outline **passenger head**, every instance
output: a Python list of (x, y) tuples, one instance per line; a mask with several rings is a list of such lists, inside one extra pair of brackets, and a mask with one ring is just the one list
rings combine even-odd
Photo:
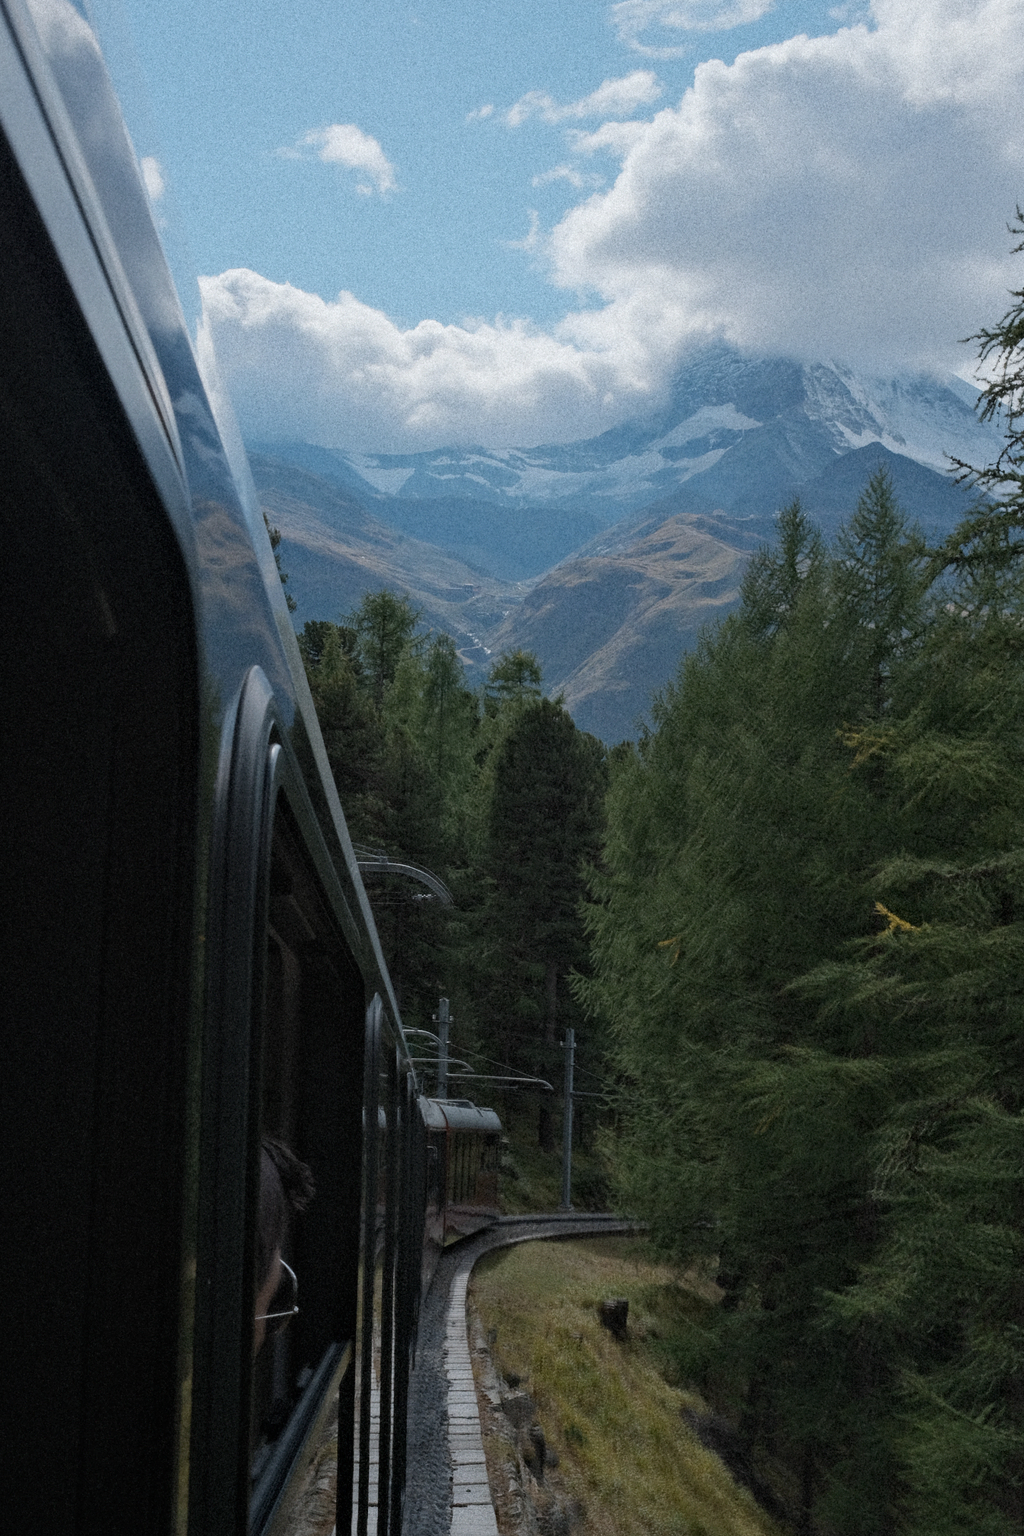
[(259, 1351), (266, 1334), (266, 1314), (274, 1310), (273, 1302), (283, 1277), (282, 1249), (287, 1241), (292, 1213), (304, 1210), (315, 1193), (311, 1170), (281, 1142), (266, 1136), (262, 1138), (256, 1253), (256, 1278), (254, 1354)]

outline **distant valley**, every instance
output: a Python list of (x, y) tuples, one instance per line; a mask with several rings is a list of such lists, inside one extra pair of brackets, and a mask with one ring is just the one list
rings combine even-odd
[(978, 423), (969, 385), (927, 378), (866, 381), (833, 366), (803, 366), (784, 360), (749, 361), (715, 346), (682, 371), (667, 405), (592, 441), (522, 450), (451, 449), (416, 455), (349, 455), (305, 443), (251, 443), (250, 455), (261, 504), (282, 534), (282, 559), (297, 606), (296, 622), (350, 612), (365, 591), (386, 585), (409, 593), (427, 624), (451, 632), (474, 679), (483, 675), (493, 653), (520, 645), (538, 653), (549, 693), (562, 693), (577, 722), (609, 743), (634, 734), (654, 691), (670, 679), (703, 625), (733, 607), (749, 551), (772, 534), (775, 513), (797, 494), (809, 514), (830, 534), (852, 510), (870, 475), (881, 462), (889, 469), (902, 507), (935, 539), (953, 526), (974, 498), (942, 471), (946, 452), (979, 464), (992, 460), (1002, 443), (995, 429)]

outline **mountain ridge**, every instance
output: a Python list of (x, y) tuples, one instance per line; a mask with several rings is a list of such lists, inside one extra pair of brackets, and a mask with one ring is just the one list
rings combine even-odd
[(906, 375), (887, 380), (865, 379), (837, 365), (748, 358), (719, 346), (690, 361), (659, 408), (584, 442), (529, 449), (448, 448), (414, 455), (352, 455), (310, 444), (279, 444), (272, 454), (252, 444), (254, 475), (269, 516), (282, 528), (284, 560), (302, 617), (338, 617), (375, 585), (408, 590), (430, 624), (451, 631), (473, 676), (489, 665), (492, 651), (519, 646), (538, 652), (550, 692), (561, 692), (579, 722), (610, 741), (628, 734), (702, 628), (736, 602), (744, 563), (751, 550), (772, 536), (777, 512), (796, 497), (829, 536), (850, 513), (875, 468), (888, 470), (899, 502), (933, 542), (945, 535), (977, 498), (943, 471), (947, 453), (978, 463), (990, 462), (1002, 446), (997, 429), (979, 422), (972, 408), (977, 393), (961, 380)]
[(367, 501), (388, 498), (414, 503), (466, 500), (508, 506), (533, 504), (582, 511), (607, 526), (688, 484), (700, 488), (706, 509), (772, 511), (769, 502), (822, 471), (831, 459), (874, 442), (940, 472), (946, 470), (948, 454), (989, 461), (1002, 445), (997, 427), (979, 421), (973, 408), (978, 393), (955, 375), (900, 374), (887, 379), (860, 375), (836, 363), (801, 364), (785, 358), (750, 358), (721, 343), (697, 353), (678, 373), (666, 402), (587, 441), (522, 448), (446, 447), (410, 454), (360, 454), (296, 444), (255, 445), (341, 481)]

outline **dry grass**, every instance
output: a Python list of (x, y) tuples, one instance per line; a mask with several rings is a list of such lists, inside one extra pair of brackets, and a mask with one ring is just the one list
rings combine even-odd
[[(703, 1409), (700, 1397), (668, 1385), (657, 1368), (657, 1339), (692, 1318), (694, 1325), (714, 1298), (714, 1283), (694, 1272), (683, 1278), (645, 1256), (642, 1244), (624, 1239), (524, 1243), (484, 1258), (474, 1273), (470, 1292), (490, 1337), (496, 1370), (507, 1379), (519, 1378), (533, 1398), (549, 1445), (557, 1451), (565, 1484), (586, 1512), (582, 1530), (591, 1536), (776, 1536), (778, 1529), (745, 1491), (738, 1488), (717, 1458), (701, 1446), (680, 1418), (682, 1409)], [(620, 1344), (598, 1321), (597, 1305), (610, 1295), (629, 1298), (629, 1338)]]

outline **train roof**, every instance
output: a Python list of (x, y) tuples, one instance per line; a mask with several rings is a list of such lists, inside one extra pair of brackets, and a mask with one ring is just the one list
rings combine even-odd
[(499, 1117), (493, 1109), (475, 1106), (470, 1100), (436, 1099), (421, 1097), (419, 1102), (425, 1125), (432, 1130), (470, 1131), (494, 1133), (500, 1133), (502, 1128)]

